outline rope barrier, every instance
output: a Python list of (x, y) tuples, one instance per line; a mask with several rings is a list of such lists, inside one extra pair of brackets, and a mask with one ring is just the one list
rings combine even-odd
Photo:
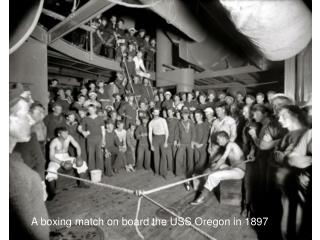
[(187, 223), (186, 225), (192, 228), (204, 236), (211, 240), (217, 240), (217, 239), (213, 237), (199, 228), (192, 224), (189, 223), (188, 224), (186, 219), (178, 215), (169, 209), (159, 203), (147, 196), (143, 194), (142, 195), (143, 197), (150, 202), (161, 208), (177, 218), (182, 219), (183, 219), (185, 223)]
[[(145, 195), (149, 195), (149, 194), (153, 193), (170, 188), (171, 188), (184, 183), (189, 182), (196, 179), (200, 178), (205, 177), (213, 173), (221, 170), (226, 170), (224, 169), (218, 169), (215, 171), (213, 171), (199, 175), (186, 179), (176, 182), (162, 186), (161, 186), (157, 188), (151, 189), (147, 191), (145, 191), (141, 192)], [(242, 162), (232, 167), (235, 167), (239, 165), (240, 164), (251, 162), (253, 161), (251, 160), (247, 160)]]
[(125, 7), (132, 8), (148, 8), (153, 7), (161, 2), (163, 1), (161, 0), (160, 0), (153, 2), (149, 4), (142, 5), (136, 4), (132, 4), (117, 0), (108, 0), (109, 2), (117, 4)]
[(143, 196), (139, 196), (138, 203), (137, 202), (137, 207), (135, 219), (135, 228), (137, 233), (141, 239), (144, 239), (144, 237), (140, 231), (138, 227), (139, 217), (138, 219), (141, 205), (141, 201)]
[[(129, 189), (108, 184), (98, 182), (93, 182), (89, 180), (68, 175), (51, 171), (45, 170), (45, 172), (55, 174), (64, 177), (80, 181), (110, 189), (119, 191), (138, 196), (138, 200), (136, 213), (135, 218), (135, 229), (138, 235), (142, 240), (144, 237), (140, 231), (138, 227), (139, 218), (139, 214), (141, 207), (141, 201), (143, 197), (150, 202), (166, 211), (173, 216), (183, 220), (186, 224), (188, 226), (192, 228), (199, 233), (211, 240), (218, 240), (196, 226), (188, 222), (188, 224), (186, 219), (178, 215), (169, 209), (154, 200), (146, 195), (153, 193), (166, 189), (185, 183), (195, 179), (201, 178), (209, 175), (214, 172), (210, 172), (193, 177), (173, 183), (169, 184), (153, 189), (147, 191), (139, 190), (133, 190)], [(251, 160), (247, 160), (241, 163), (253, 162)]]
[(136, 191), (129, 189), (112, 185), (107, 184), (98, 182), (93, 182), (90, 180), (85, 179), (72, 176), (60, 173), (53, 172), (51, 171), (45, 170), (45, 172), (46, 172), (59, 175), (60, 176), (76, 180), (85, 182), (89, 184), (95, 185), (119, 191), (134, 195), (136, 195)]

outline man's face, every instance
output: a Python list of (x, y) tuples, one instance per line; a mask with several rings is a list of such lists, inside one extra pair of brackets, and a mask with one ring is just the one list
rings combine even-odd
[(225, 99), (226, 95), (225, 93), (220, 93), (219, 96), (219, 100), (222, 101)]
[(18, 142), (25, 142), (29, 141), (31, 132), (31, 126), (35, 123), (31, 116), (30, 117), (29, 109), (29, 105), (26, 101), (22, 100), (20, 100), (16, 105), (15, 107), (14, 105), (15, 111), (9, 115), (9, 132), (10, 138), (14, 139)]
[(147, 118), (143, 118), (142, 121), (143, 124), (146, 125), (148, 124), (148, 119)]
[(170, 100), (171, 96), (170, 94), (166, 94), (165, 96), (166, 100)]
[(172, 109), (168, 109), (167, 112), (167, 114), (169, 118), (173, 118), (173, 113)]
[(74, 114), (70, 114), (70, 116), (69, 114), (67, 118), (69, 121), (70, 122), (72, 123), (75, 122), (75, 115)]
[(149, 103), (149, 107), (152, 108), (154, 108), (155, 104), (155, 102), (154, 101), (150, 101)]
[(55, 115), (60, 115), (62, 112), (62, 107), (60, 105), (56, 105), (55, 107), (54, 105), (53, 112)]
[(106, 26), (107, 24), (107, 20), (105, 19), (103, 19), (101, 23), (102, 23), (103, 26)]
[(275, 93), (273, 92), (269, 92), (267, 95), (268, 102), (271, 103), (271, 100)]
[(158, 117), (160, 113), (161, 112), (157, 109), (155, 109), (152, 113), (154, 117)]
[(114, 125), (112, 123), (108, 123), (107, 125), (106, 123), (106, 127), (109, 132), (113, 131), (114, 129)]
[(35, 122), (36, 123), (37, 123), (43, 120), (45, 116), (45, 112), (43, 108), (39, 107), (35, 107), (30, 113), (31, 116)]
[(120, 21), (118, 22), (118, 26), (121, 30), (122, 29), (124, 25), (122, 21)]
[(90, 83), (89, 88), (91, 89), (95, 89), (96, 85), (94, 83)]
[(236, 98), (238, 102), (242, 102), (244, 98), (242, 94), (238, 93), (236, 96)]
[(218, 135), (217, 140), (218, 145), (224, 147), (222, 146), (226, 146), (227, 142), (227, 139), (225, 137), (219, 136)]
[(252, 98), (248, 97), (246, 99), (246, 104), (249, 105), (253, 104), (254, 102), (254, 100)]
[(223, 118), (225, 115), (225, 109), (221, 107), (219, 107), (215, 109), (217, 117), (219, 118)]
[(72, 93), (70, 89), (68, 89), (65, 91), (65, 95), (70, 96), (72, 95)]
[(256, 100), (258, 104), (262, 104), (264, 101), (264, 97), (261, 95), (257, 95), (256, 98)]
[(140, 33), (139, 31), (139, 35), (142, 39), (145, 35), (145, 32), (141, 31)]
[(130, 103), (131, 101), (131, 104), (134, 100), (134, 96), (129, 96), (128, 99)]
[(210, 93), (208, 96), (209, 101), (213, 101), (215, 98), (215, 97), (214, 93)]
[(156, 41), (154, 39), (150, 41), (150, 43), (153, 47), (154, 46), (156, 45)]
[(104, 83), (102, 82), (98, 82), (98, 86), (99, 88), (103, 88), (104, 87)]
[(206, 100), (206, 97), (202, 95), (200, 95), (199, 98), (199, 102), (202, 104), (204, 104)]
[(81, 110), (77, 113), (79, 113), (80, 118), (84, 118), (86, 116), (86, 112), (82, 110)]
[(291, 127), (292, 125), (292, 120), (291, 116), (288, 111), (287, 109), (284, 109), (280, 110), (280, 111), (278, 115), (279, 119), (280, 120), (278, 120), (282, 127), (287, 129)]
[(213, 118), (213, 113), (211, 112), (205, 112), (205, 114), (206, 118), (210, 120), (211, 119)]
[(89, 97), (91, 100), (96, 100), (97, 96), (98, 95), (92, 94), (90, 94)]
[(253, 114), (253, 119), (257, 122), (261, 122), (262, 121), (264, 116), (262, 112), (260, 111), (254, 111)]
[(65, 97), (65, 93), (63, 89), (59, 89), (57, 95), (58, 93), (58, 97), (59, 95), (62, 99), (63, 98)]
[(88, 106), (88, 111), (90, 115), (92, 115), (96, 113), (96, 108), (92, 106), (90, 106), (89, 108)]
[(57, 85), (59, 83), (55, 80), (54, 79), (51, 83), (52, 88), (53, 87)]
[(119, 130), (122, 130), (124, 126), (125, 125), (121, 122), (118, 122), (117, 127)]
[(138, 52), (137, 54), (138, 58), (142, 58), (143, 55), (142, 52)]
[(180, 97), (179, 96), (175, 96), (174, 99), (175, 102), (179, 102), (180, 101)]
[(63, 131), (59, 133), (59, 136), (63, 139), (67, 139), (68, 135), (69, 135), (68, 132), (69, 131)]
[(195, 113), (195, 119), (197, 123), (202, 122), (202, 115), (199, 113)]
[(193, 95), (189, 93), (187, 96), (188, 101), (191, 102), (193, 98)]
[(82, 95), (78, 100), (79, 103), (82, 104), (85, 102), (85, 99)]
[(183, 120), (188, 120), (189, 114), (187, 113), (182, 113), (182, 116)]
[(85, 96), (87, 94), (88, 90), (85, 88), (83, 88), (79, 91), (81, 91), (81, 94)]
[(116, 16), (112, 16), (110, 20), (112, 23), (116, 23), (117, 19)]

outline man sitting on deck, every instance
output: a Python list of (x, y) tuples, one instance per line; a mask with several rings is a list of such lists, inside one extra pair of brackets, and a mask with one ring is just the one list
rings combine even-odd
[[(50, 161), (48, 167), (48, 172), (46, 176), (46, 180), (48, 181), (49, 195), (50, 193), (48, 200), (52, 200), (55, 195), (56, 181), (58, 179), (57, 172), (61, 167), (66, 170), (70, 170), (72, 168), (76, 169), (78, 174), (80, 178), (85, 178), (85, 174), (88, 168), (86, 162), (81, 159), (81, 150), (80, 146), (76, 140), (70, 135), (69, 135), (68, 131), (65, 127), (57, 128), (57, 137), (53, 139), (50, 145), (50, 153), (49, 151)], [(77, 158), (71, 157), (69, 156), (68, 151), (70, 143), (75, 147), (77, 154)], [(79, 187), (87, 188), (90, 187), (83, 182), (79, 182)]]
[[(222, 131), (216, 134), (217, 139), (216, 140), (219, 146), (225, 148), (224, 153), (218, 153), (214, 158), (211, 167), (205, 171), (213, 171), (208, 177), (205, 183), (204, 188), (199, 197), (190, 204), (192, 205), (199, 205), (204, 203), (210, 192), (217, 186), (218, 186), (221, 181), (226, 180), (236, 180), (244, 178), (245, 172), (244, 153), (236, 143), (230, 141), (229, 135), (226, 132)], [(229, 164), (225, 164), (227, 159), (229, 160)]]

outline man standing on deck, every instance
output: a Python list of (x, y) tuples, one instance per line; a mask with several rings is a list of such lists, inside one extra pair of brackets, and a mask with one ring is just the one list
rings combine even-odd
[[(151, 148), (151, 149), (154, 153), (154, 162), (155, 174), (159, 174), (165, 177), (166, 177), (167, 169), (167, 164), (165, 156), (165, 150), (168, 146), (168, 142), (169, 132), (167, 123), (165, 119), (159, 116), (160, 112), (160, 109), (155, 107), (152, 113), (154, 118), (150, 121), (149, 126), (149, 140)], [(160, 172), (159, 170), (160, 167)]]

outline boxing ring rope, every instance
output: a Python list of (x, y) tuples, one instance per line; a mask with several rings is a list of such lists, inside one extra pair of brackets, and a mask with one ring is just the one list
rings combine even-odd
[[(58, 173), (46, 170), (46, 172), (59, 175), (59, 176), (75, 180), (82, 181), (86, 183), (106, 188), (113, 190), (124, 192), (133, 195), (135, 195), (139, 197), (137, 205), (136, 215), (135, 218), (135, 222), (138, 222), (139, 214), (141, 207), (141, 203), (142, 197), (148, 201), (164, 210), (175, 217), (182, 219), (186, 222), (186, 220), (161, 204), (146, 195), (176, 186), (192, 180), (204, 177), (212, 173), (211, 172), (193, 177), (160, 187), (146, 191), (140, 190), (133, 190), (104, 183), (97, 183), (90, 180), (80, 178), (60, 173)], [(204, 236), (208, 239), (213, 240), (218, 240), (199, 228), (192, 224), (188, 224), (188, 226), (192, 228)], [(140, 238), (144, 240), (144, 237), (140, 231), (137, 224), (135, 224), (135, 229)]]

